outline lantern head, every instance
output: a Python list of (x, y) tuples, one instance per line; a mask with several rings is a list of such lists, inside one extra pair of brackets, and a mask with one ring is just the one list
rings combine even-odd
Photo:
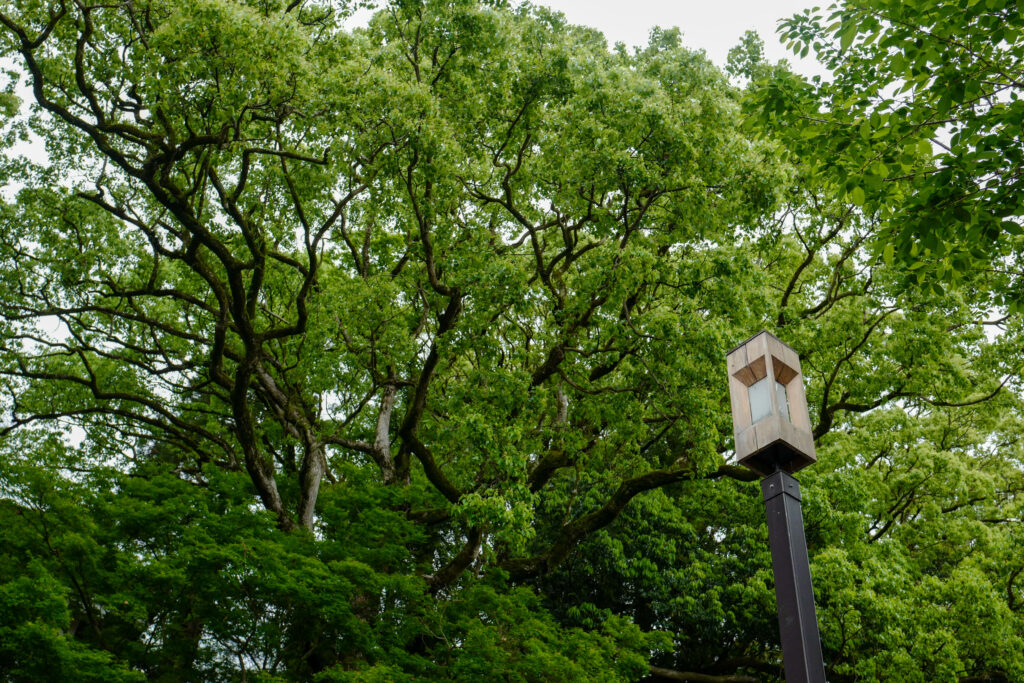
[(727, 359), (736, 453), (739, 463), (766, 477), (778, 469), (793, 473), (817, 461), (810, 424), (799, 359), (797, 352), (769, 332), (762, 331), (728, 352)]

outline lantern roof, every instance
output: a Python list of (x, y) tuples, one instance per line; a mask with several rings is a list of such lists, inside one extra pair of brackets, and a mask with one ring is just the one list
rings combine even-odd
[(767, 335), (795, 353), (799, 353), (792, 345), (788, 344), (780, 339), (769, 331), (764, 329), (752, 335), (732, 348), (727, 353), (727, 355), (731, 354), (741, 348), (753, 341), (756, 338), (761, 335)]

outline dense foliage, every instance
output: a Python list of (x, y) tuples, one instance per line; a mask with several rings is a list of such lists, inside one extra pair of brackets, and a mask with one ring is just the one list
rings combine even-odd
[[(1010, 312), (1024, 312), (1024, 283), (1018, 266), (1024, 258), (1024, 193), (1024, 6), (1004, 0), (910, 1), (860, 0), (806, 12), (784, 23), (782, 31), (794, 49), (806, 55), (812, 49), (820, 62), (832, 70), (833, 78), (810, 89), (805, 82), (776, 90), (772, 109), (801, 130), (807, 155), (816, 157), (827, 175), (840, 182), (852, 202), (890, 217), (884, 233), (892, 257), (918, 269), (919, 281), (955, 283), (964, 272), (1005, 265), (1000, 301)], [(808, 97), (824, 106), (812, 110), (801, 104), (790, 110), (784, 100), (807, 102)]]
[[(366, 28), (344, 29), (345, 5), (311, 0), (141, 0), (114, 3), (0, 2), (0, 49), (14, 70), (5, 106), (4, 200), (0, 208), (0, 387), (0, 676), (7, 680), (627, 681), (648, 678), (723, 683), (780, 679), (781, 663), (762, 503), (754, 475), (732, 464), (724, 351), (764, 326), (801, 352), (820, 462), (800, 477), (829, 680), (1024, 681), (1024, 591), (1020, 494), (1024, 485), (1024, 322), (1004, 312), (1021, 278), (1013, 211), (977, 226), (988, 239), (972, 253), (973, 227), (941, 233), (946, 257), (920, 228), (927, 206), (898, 207), (954, 162), (935, 158), (923, 123), (907, 145), (869, 129), (851, 143), (830, 94), (761, 59), (752, 35), (729, 61), (743, 91), (672, 31), (654, 30), (647, 48), (630, 53), (542, 8), (469, 0), (409, 0), (384, 4)], [(852, 171), (855, 154), (897, 155), (906, 173)], [(46, 160), (18, 157), (15, 142), (32, 136), (46, 146)], [(950, 259), (956, 278), (895, 253)], [(31, 109), (13, 98), (23, 80), (35, 104)], [(833, 87), (853, 87), (856, 61)]]

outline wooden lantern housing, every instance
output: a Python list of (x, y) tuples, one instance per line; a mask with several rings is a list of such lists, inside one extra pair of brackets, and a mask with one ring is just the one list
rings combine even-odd
[(727, 358), (736, 454), (739, 463), (764, 476), (768, 475), (779, 469), (792, 473), (816, 462), (816, 454), (810, 423), (799, 358), (796, 351), (768, 332), (763, 330), (727, 353)]

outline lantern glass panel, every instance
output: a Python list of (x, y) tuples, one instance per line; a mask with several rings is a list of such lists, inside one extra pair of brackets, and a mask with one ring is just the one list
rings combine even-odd
[(771, 400), (771, 380), (767, 377), (765, 377), (749, 386), (748, 391), (750, 406), (751, 424), (754, 424), (768, 417), (772, 414)]
[(776, 381), (776, 386), (777, 400), (781, 416), (787, 421), (791, 421), (788, 405), (788, 400), (786, 387), (783, 383)]

